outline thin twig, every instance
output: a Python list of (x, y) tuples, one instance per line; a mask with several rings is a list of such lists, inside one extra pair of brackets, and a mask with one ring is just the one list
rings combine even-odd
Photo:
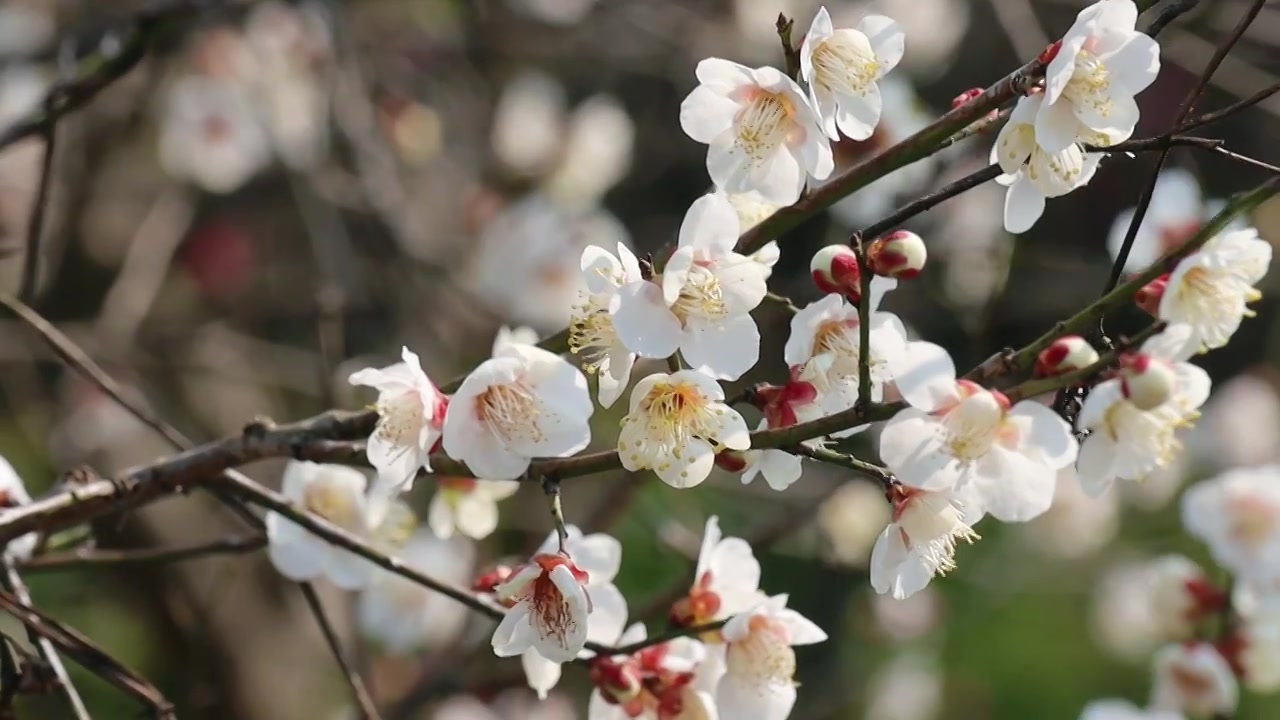
[(854, 250), (859, 270), (860, 291), (858, 309), (859, 329), (858, 376), (858, 397), (855, 407), (866, 409), (871, 405), (871, 389), (872, 381), (870, 367), (870, 316), (872, 271), (867, 260), (867, 245), (874, 240), (874, 236), (855, 236)]
[(764, 299), (770, 302), (793, 314), (799, 313), (800, 309), (790, 298), (773, 292), (767, 292)]
[(142, 565), (181, 562), (221, 555), (236, 555), (252, 553), (264, 547), (267, 541), (264, 535), (247, 537), (230, 537), (194, 546), (178, 548), (152, 548), (132, 550), (86, 549), (63, 553), (54, 553), (37, 556), (21, 564), (20, 569), (27, 572), (79, 569), (89, 567)]
[(776, 29), (783, 49), (786, 72), (793, 80), (800, 80), (801, 65), (799, 52), (792, 43), (792, 36), (794, 25), (794, 20), (787, 17), (780, 12), (776, 21)]
[[(39, 180), (30, 216), (27, 235), (26, 254), (23, 260), (23, 271), (17, 296), (24, 302), (30, 303), (34, 297), (38, 283), (39, 261), (49, 194), (52, 181), (57, 132), (57, 122), (50, 122), (40, 130), (44, 143)], [(50, 94), (46, 99), (46, 112), (51, 112), (54, 105), (54, 95)]]
[(363, 720), (382, 720), (377, 708), (360, 674), (346, 656), (341, 643), (320, 602), (318, 594), (311, 583), (301, 581), (298, 585), (302, 592), (313, 617), (315, 618), (329, 648), (331, 653), (337, 661), (353, 694)]
[(1280, 82), (1276, 82), (1251, 96), (1228, 105), (1218, 110), (1200, 116), (1184, 124), (1179, 128), (1179, 132), (1187, 132), (1218, 121), (1260, 103), (1280, 91)]
[(849, 454), (801, 443), (791, 447), (783, 448), (787, 452), (829, 464), (847, 468), (887, 486), (895, 482), (895, 477), (887, 468), (857, 458)]
[(1177, 18), (1193, 9), (1199, 4), (1199, 0), (1175, 0), (1161, 10), (1161, 11), (1144, 32), (1150, 36), (1155, 37)]
[(1116, 342), (1114, 347), (1089, 366), (1051, 377), (1031, 379), (1006, 391), (1005, 395), (1012, 402), (1059, 390), (1065, 386), (1071, 387), (1092, 379), (1115, 366), (1123, 354), (1165, 329), (1166, 323), (1156, 322), (1131, 337), (1121, 338)]
[[(67, 670), (51, 640), (32, 629), (28, 628), (29, 635), (61, 686), (76, 720), (92, 720), (83, 700), (74, 686)], [(4, 584), (17, 600), (29, 608), (33, 607), (33, 602), (28, 588), (15, 567), (13, 558), (7, 555), (3, 558), (4, 572)]]

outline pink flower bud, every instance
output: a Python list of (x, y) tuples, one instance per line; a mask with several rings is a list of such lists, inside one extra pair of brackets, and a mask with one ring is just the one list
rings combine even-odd
[(980, 87), (975, 87), (961, 93), (954, 98), (950, 104), (953, 110), (975, 99), (984, 93), (984, 89)]
[(717, 453), (714, 457), (714, 463), (719, 467), (727, 471), (735, 473), (740, 473), (744, 471), (748, 463), (746, 457), (743, 452), (727, 449)]
[(834, 293), (843, 295), (856, 305), (860, 298), (860, 272), (856, 255), (852, 249), (844, 245), (832, 245), (819, 250), (814, 256), (811, 262), (811, 272), (815, 285), (824, 293)]
[(1170, 275), (1166, 273), (1145, 285), (1135, 293), (1134, 300), (1138, 307), (1154, 317), (1158, 316), (1158, 309), (1168, 284)]
[(1075, 335), (1061, 337), (1039, 354), (1035, 367), (1035, 374), (1040, 377), (1049, 377), (1088, 367), (1099, 360), (1098, 352), (1082, 337)]
[(591, 682), (600, 690), (602, 697), (612, 704), (625, 705), (640, 696), (643, 689), (642, 681), (638, 669), (629, 660), (621, 662), (605, 657), (595, 659), (591, 664), (589, 672)]
[(911, 279), (919, 275), (925, 265), (927, 258), (927, 251), (924, 242), (920, 236), (909, 231), (898, 230), (873, 241), (867, 249), (867, 265), (874, 273), (882, 276), (903, 279)]
[(1052, 62), (1056, 57), (1061, 49), (1062, 44), (1062, 40), (1058, 40), (1046, 47), (1038, 57), (1039, 62), (1046, 64), (1046, 65)]
[(795, 379), (799, 372), (793, 369), (791, 373), (792, 377), (786, 384), (781, 386), (766, 384), (761, 384), (754, 389), (753, 398), (754, 404), (764, 412), (770, 428), (789, 427), (798, 423), (796, 407), (814, 402), (817, 397), (817, 389), (812, 383)]
[(1145, 354), (1138, 353), (1123, 356), (1120, 362), (1123, 394), (1128, 401), (1140, 410), (1151, 410), (1167, 402), (1172, 395), (1176, 384), (1176, 376), (1172, 367), (1169, 363), (1153, 358)]

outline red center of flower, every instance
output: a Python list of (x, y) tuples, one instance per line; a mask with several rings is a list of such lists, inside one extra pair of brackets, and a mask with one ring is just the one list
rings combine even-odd
[(711, 589), (712, 575), (711, 571), (705, 571), (687, 595), (674, 603), (670, 613), (670, 619), (673, 624), (683, 627), (691, 627), (709, 622), (715, 618), (721, 607), (722, 601), (718, 594)]
[(441, 490), (463, 493), (469, 493), (475, 490), (477, 484), (477, 480), (473, 478), (447, 476), (439, 479), (438, 484)]
[(780, 386), (764, 384), (756, 387), (754, 395), (755, 404), (764, 412), (769, 428), (777, 428), (789, 427), (798, 423), (795, 407), (813, 402), (817, 397), (817, 389), (810, 383), (795, 379), (799, 369), (793, 369), (791, 373), (792, 377), (786, 384)]
[(578, 583), (584, 585), (588, 582), (588, 573), (575, 566), (568, 557), (559, 554), (541, 553), (531, 558), (531, 563), (541, 568), (542, 572), (532, 581), (529, 593), (533, 608), (533, 613), (543, 630), (564, 643), (571, 626), (576, 622), (567, 599), (561, 590), (551, 578), (552, 571), (559, 567), (567, 567)]

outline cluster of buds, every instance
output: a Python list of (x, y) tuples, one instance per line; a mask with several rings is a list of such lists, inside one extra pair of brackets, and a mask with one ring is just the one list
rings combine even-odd
[(1134, 407), (1146, 411), (1159, 407), (1169, 400), (1177, 384), (1177, 376), (1170, 362), (1142, 353), (1124, 353), (1119, 360), (1119, 375), (1122, 380), (1121, 388), (1124, 396)]
[(629, 657), (598, 657), (591, 662), (589, 673), (592, 682), (607, 703), (618, 706), (630, 717), (641, 717), (647, 714), (665, 720), (682, 717), (694, 678), (693, 672), (673, 669), (667, 657), (669, 652), (668, 643), (647, 648)]
[[(909, 231), (898, 230), (878, 238), (866, 245), (866, 265), (871, 272), (882, 277), (902, 279), (913, 279), (921, 273), (927, 260), (927, 251), (923, 239), (918, 235)], [(861, 301), (861, 272), (856, 254), (853, 249), (845, 245), (832, 245), (823, 248), (814, 254), (810, 269), (815, 284), (821, 292), (841, 294), (855, 305)]]
[(1052, 377), (1088, 367), (1099, 361), (1099, 354), (1085, 339), (1077, 335), (1062, 336), (1038, 355), (1034, 370), (1037, 377)]

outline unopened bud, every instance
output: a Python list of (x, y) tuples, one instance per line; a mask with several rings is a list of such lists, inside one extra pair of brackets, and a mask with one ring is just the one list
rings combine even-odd
[(498, 585), (504, 583), (514, 575), (514, 568), (507, 565), (499, 565), (494, 568), (482, 574), (476, 578), (472, 585), (472, 590), (476, 592), (485, 593), (493, 593)]
[(748, 464), (747, 458), (743, 452), (727, 449), (717, 453), (714, 457), (714, 461), (717, 466), (727, 471), (735, 473), (740, 473), (744, 471)]
[(591, 681), (600, 691), (602, 696), (612, 704), (625, 705), (639, 696), (643, 687), (639, 671), (629, 662), (619, 662), (609, 658), (600, 658), (592, 662), (589, 672)]
[(887, 277), (903, 279), (911, 279), (919, 275), (925, 265), (927, 258), (927, 251), (923, 239), (918, 235), (910, 231), (898, 230), (875, 240), (867, 248), (867, 265), (875, 274)]
[(979, 97), (984, 93), (984, 89), (980, 87), (975, 87), (961, 93), (954, 98), (950, 104), (953, 110)]
[(1038, 355), (1035, 367), (1035, 374), (1040, 377), (1049, 377), (1088, 367), (1100, 360), (1097, 352), (1082, 336), (1070, 335), (1058, 339)]
[(1126, 399), (1137, 408), (1144, 411), (1151, 410), (1167, 402), (1172, 395), (1176, 384), (1176, 375), (1171, 365), (1145, 354), (1130, 354), (1121, 358), (1122, 391)]
[(860, 301), (860, 271), (856, 255), (852, 249), (844, 245), (832, 245), (819, 250), (814, 256), (811, 262), (811, 273), (815, 284), (821, 292), (841, 294), (855, 304)]
[(817, 397), (817, 389), (812, 383), (794, 378), (799, 373), (793, 372), (793, 378), (784, 385), (761, 384), (754, 389), (752, 396), (755, 405), (764, 412), (769, 427), (774, 429), (791, 426), (799, 423), (795, 407), (814, 402)]
[(1134, 300), (1138, 307), (1154, 317), (1158, 317), (1159, 306), (1166, 290), (1170, 276), (1166, 273), (1145, 285), (1135, 293)]
[(1038, 57), (1039, 62), (1046, 64), (1046, 65), (1050, 63), (1056, 58), (1062, 47), (1062, 40), (1058, 40), (1046, 47)]

